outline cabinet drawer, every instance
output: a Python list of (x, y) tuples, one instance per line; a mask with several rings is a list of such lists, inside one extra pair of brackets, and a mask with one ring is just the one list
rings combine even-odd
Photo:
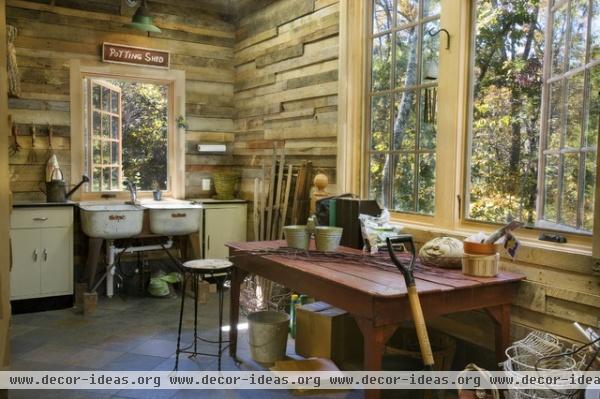
[(35, 208), (27, 208), (13, 209), (11, 216), (11, 228), (33, 228), (62, 227), (68, 227), (72, 225), (73, 221), (73, 208), (69, 206), (70, 207), (58, 208), (53, 207)]

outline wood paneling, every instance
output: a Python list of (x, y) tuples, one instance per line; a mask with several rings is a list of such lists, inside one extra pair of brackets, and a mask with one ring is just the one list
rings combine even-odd
[(330, 190), (335, 190), (335, 176), (337, 121), (339, 1), (292, 0), (262, 1), (259, 7), (245, 1), (238, 2), (240, 12), (234, 49), (234, 63), (236, 67), (234, 90), (235, 122), (235, 139), (232, 146), (235, 163), (243, 168), (242, 197), (252, 200), (253, 178), (257, 176), (263, 163), (270, 164), (273, 146), (285, 147), (286, 161), (298, 165), (303, 160), (311, 160), (318, 171), (329, 175), (331, 184)]
[[(15, 193), (15, 200), (44, 199), (37, 186), (41, 180), (48, 147), (47, 128), (52, 124), (54, 131), (53, 147), (68, 178), (70, 163), (69, 61), (76, 58), (84, 65), (92, 65), (100, 61), (100, 44), (105, 41), (171, 51), (172, 68), (186, 71), (186, 113), (191, 132), (186, 136), (187, 160), (198, 175), (209, 174), (216, 165), (228, 165), (232, 163), (232, 156), (208, 157), (198, 155), (196, 148), (199, 142), (230, 142), (233, 134), (234, 103), (233, 98), (234, 86), (233, 48), (235, 39), (234, 10), (230, 1), (212, 0), (189, 1), (183, 0), (156, 0), (148, 2), (157, 25), (163, 29), (163, 33), (147, 35), (124, 27), (133, 11), (117, 0), (97, 1), (57, 0), (48, 5), (33, 1), (8, 0), (6, 9), (8, 22), (18, 27), (17, 54), (22, 77), (22, 96), (18, 99), (11, 99), (9, 105), (11, 116), (17, 124), (22, 151), (10, 157), (12, 180), (11, 187)], [(31, 163), (27, 157), (31, 144), (31, 127), (33, 123), (39, 136), (35, 141), (37, 162)], [(186, 191), (188, 196), (207, 195), (195, 183), (198, 179), (188, 179), (191, 183)], [(207, 165), (205, 174), (202, 165)]]
[(0, 241), (0, 370), (6, 370), (9, 365), (10, 349), (9, 327), (11, 314), (9, 298), (10, 294), (9, 278), (10, 262), (9, 237), (10, 203), (8, 164), (8, 137), (9, 131), (7, 93), (8, 82), (7, 77), (7, 50), (6, 45), (5, 0), (0, 0), (0, 237), (4, 237)]

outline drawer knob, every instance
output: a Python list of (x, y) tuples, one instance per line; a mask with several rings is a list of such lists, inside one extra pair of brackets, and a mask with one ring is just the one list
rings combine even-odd
[(117, 220), (117, 221), (126, 219), (125, 215), (109, 215), (109, 220), (114, 221), (112, 220)]
[(186, 217), (186, 213), (172, 213), (171, 216), (173, 218), (182, 218)]
[(47, 221), (48, 219), (48, 217), (34, 217), (33, 220), (36, 221)]

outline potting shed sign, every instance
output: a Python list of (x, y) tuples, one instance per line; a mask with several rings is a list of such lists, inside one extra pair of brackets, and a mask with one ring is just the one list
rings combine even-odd
[(104, 42), (102, 48), (102, 62), (108, 62), (146, 66), (169, 69), (170, 64), (170, 53), (167, 51), (129, 46), (118, 44), (108, 43)]

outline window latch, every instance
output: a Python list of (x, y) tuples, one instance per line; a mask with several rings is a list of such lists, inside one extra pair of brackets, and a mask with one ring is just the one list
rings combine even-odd
[(559, 234), (544, 233), (540, 233), (539, 240), (544, 241), (559, 243), (564, 244), (562, 243), (567, 243), (567, 239), (566, 237)]

